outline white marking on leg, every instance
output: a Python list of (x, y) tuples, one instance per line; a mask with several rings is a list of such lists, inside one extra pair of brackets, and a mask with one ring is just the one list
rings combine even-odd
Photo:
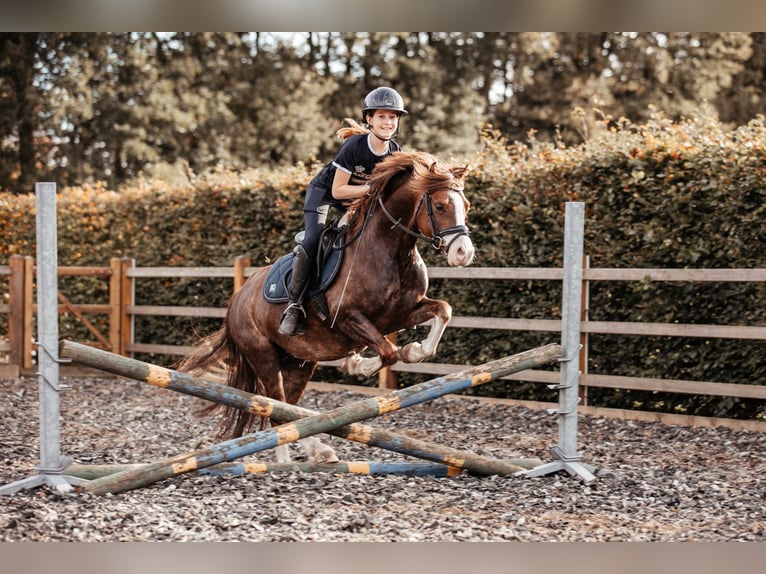
[(314, 436), (298, 440), (298, 443), (303, 451), (308, 457), (311, 460), (321, 463), (332, 463), (340, 461), (331, 446), (326, 445)]
[(358, 354), (354, 354), (342, 360), (338, 368), (343, 372), (352, 375), (370, 376), (374, 374), (382, 368), (382, 362), (379, 356), (366, 358)]
[(276, 459), (278, 463), (287, 463), (291, 462), (291, 459), (289, 451), (289, 444), (284, 444), (276, 447), (275, 448)]
[(414, 363), (419, 362), (435, 354), (440, 341), (446, 328), (446, 324), (440, 317), (435, 317), (430, 320), (431, 328), (424, 341), (409, 343), (401, 350), (400, 355), (401, 360), (407, 363)]

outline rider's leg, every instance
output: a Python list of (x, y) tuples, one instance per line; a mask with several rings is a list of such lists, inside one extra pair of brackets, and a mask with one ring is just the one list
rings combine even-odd
[(282, 316), (279, 329), (280, 333), (290, 336), (303, 333), (305, 329), (305, 321), (306, 315), (303, 305), (304, 300), (309, 284), (318, 248), (320, 238), (326, 221), (328, 210), (328, 205), (320, 205), (314, 209), (304, 208), (304, 222), (305, 232), (302, 244), (296, 247), (291, 282), (288, 290), (289, 302)]
[(289, 303), (282, 316), (279, 329), (280, 333), (290, 336), (303, 333), (305, 329), (305, 312), (303, 304), (311, 273), (312, 262), (303, 245), (299, 245), (294, 249), (295, 257), (293, 263), (291, 280), (288, 291)]

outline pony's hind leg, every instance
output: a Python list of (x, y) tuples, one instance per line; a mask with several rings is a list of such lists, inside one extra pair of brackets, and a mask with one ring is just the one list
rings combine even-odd
[[(310, 461), (314, 461), (318, 463), (331, 463), (340, 462), (334, 450), (329, 446), (321, 442), (318, 438), (312, 436), (297, 440), (297, 444)], [(289, 463), (293, 461), (289, 451), (289, 444), (283, 444), (275, 448), (275, 456), (278, 463)]]
[[(288, 398), (285, 391), (283, 368), (279, 357), (280, 351), (265, 338), (252, 337), (246, 341), (242, 341), (238, 349), (241, 365), (249, 368), (246, 376), (240, 375), (240, 384), (232, 385), (242, 389), (253, 390), (258, 394), (268, 397), (277, 401), (288, 402)], [(274, 450), (277, 462), (284, 463), (291, 462), (288, 444), (278, 445)], [(266, 418), (261, 421), (261, 430), (278, 426), (280, 422)], [(235, 436), (241, 436), (245, 429), (240, 428), (240, 432)], [(238, 370), (241, 374), (245, 369), (240, 367)], [(256, 331), (248, 331), (251, 335)], [(249, 386), (245, 387), (246, 382)]]
[[(286, 359), (282, 361), (281, 369), (285, 399), (289, 404), (297, 404), (303, 395), (307, 384), (316, 367), (315, 363), (290, 359)], [(297, 441), (301, 449), (308, 459), (320, 463), (333, 463), (339, 461), (333, 449), (319, 440), (315, 435)], [(287, 445), (282, 445), (276, 449), (278, 462), (290, 462), (290, 457)], [(279, 459), (280, 455), (286, 457), (285, 461)]]
[(298, 441), (300, 447), (309, 459), (319, 463), (333, 463), (340, 462), (333, 448), (321, 442), (318, 438), (311, 436)]
[(289, 450), (289, 444), (283, 444), (275, 447), (274, 451), (276, 460), (279, 463), (288, 463), (292, 461)]

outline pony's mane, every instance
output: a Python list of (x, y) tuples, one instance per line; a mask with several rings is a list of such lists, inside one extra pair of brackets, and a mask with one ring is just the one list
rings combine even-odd
[[(371, 189), (381, 194), (384, 198), (400, 186), (391, 184), (399, 180), (401, 176), (410, 175), (410, 193), (419, 196), (425, 193), (447, 188), (459, 190), (464, 190), (464, 179), (469, 167), (454, 167), (441, 162), (429, 153), (416, 151), (409, 152), (399, 151), (393, 153), (374, 167), (369, 184)], [(370, 193), (355, 200), (348, 208), (358, 213), (366, 213), (368, 205), (377, 198), (377, 193)]]

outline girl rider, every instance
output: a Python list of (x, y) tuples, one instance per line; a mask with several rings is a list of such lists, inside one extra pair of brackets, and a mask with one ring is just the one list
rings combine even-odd
[(289, 303), (282, 316), (279, 329), (280, 333), (290, 336), (304, 333), (306, 313), (303, 304), (330, 206), (334, 206), (344, 213), (351, 201), (367, 193), (369, 189), (367, 183), (376, 164), (393, 152), (402, 149), (394, 139), (398, 132), (400, 116), (407, 114), (402, 98), (397, 91), (389, 87), (379, 87), (368, 93), (364, 100), (362, 115), (369, 131), (360, 132), (344, 127), (338, 132), (345, 140), (332, 162), (328, 163), (312, 180), (308, 186), (304, 204), (304, 222), (305, 236), (295, 250), (291, 281), (288, 291)]

